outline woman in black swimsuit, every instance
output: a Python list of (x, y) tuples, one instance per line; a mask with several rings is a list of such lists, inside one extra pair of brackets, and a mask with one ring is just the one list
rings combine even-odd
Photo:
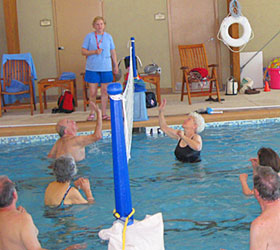
[(164, 111), (166, 104), (166, 99), (164, 99), (159, 107), (159, 122), (161, 130), (171, 138), (179, 140), (174, 153), (177, 159), (183, 162), (188, 162), (192, 163), (201, 161), (200, 154), (201, 149), (202, 151), (202, 141), (201, 137), (198, 133), (202, 132), (205, 127), (205, 122), (203, 117), (199, 114), (195, 112), (189, 113), (186, 119), (182, 124), (183, 130), (178, 130), (168, 127), (164, 115)]

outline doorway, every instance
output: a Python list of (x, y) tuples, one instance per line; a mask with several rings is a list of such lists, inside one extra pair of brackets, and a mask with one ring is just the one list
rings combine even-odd
[[(172, 88), (175, 93), (181, 91), (182, 73), (178, 48), (178, 45), (183, 45), (204, 43), (205, 45), (209, 64), (220, 64), (220, 48), (219, 43), (216, 38), (217, 31), (219, 23), (218, 22), (218, 11), (217, 0), (206, 1), (204, 0), (175, 0), (177, 1), (167, 0), (168, 7), (170, 47), (171, 69)], [(220, 76), (221, 69), (218, 69), (218, 75)]]
[(81, 92), (82, 88), (82, 77), (80, 74), (85, 71), (86, 58), (80, 54), (83, 41), (86, 35), (87, 34), (93, 31), (92, 26), (92, 21), (95, 16), (103, 16), (103, 7), (102, 0), (85, 0), (81, 1), (73, 0), (52, 0), (53, 5), (54, 21), (55, 32), (56, 52), (57, 70), (59, 75), (63, 72), (74, 72), (76, 75), (76, 79), (78, 92)]

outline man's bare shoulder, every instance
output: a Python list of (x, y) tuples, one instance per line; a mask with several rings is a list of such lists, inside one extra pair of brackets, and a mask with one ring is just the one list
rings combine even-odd
[(256, 229), (260, 230), (265, 226), (266, 222), (266, 220), (263, 215), (261, 215), (257, 217), (251, 224), (251, 229), (256, 230)]
[(265, 218), (267, 217), (262, 214), (256, 218), (251, 224), (250, 232), (253, 237), (254, 234), (255, 238), (262, 238), (266, 233), (271, 224), (271, 219), (269, 218)]
[(23, 227), (28, 224), (33, 223), (33, 221), (31, 216), (25, 209), (21, 210), (19, 209), (11, 212), (5, 213), (7, 212), (1, 213), (0, 214), (0, 220), (5, 223), (5, 221), (8, 221), (14, 225), (18, 225), (20, 229), (21, 226), (23, 226)]
[(33, 223), (33, 220), (31, 215), (26, 211), (18, 211), (18, 215), (21, 219), (24, 224), (27, 223)]

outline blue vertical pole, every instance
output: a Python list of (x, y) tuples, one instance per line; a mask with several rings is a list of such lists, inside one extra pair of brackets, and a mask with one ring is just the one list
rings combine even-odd
[(137, 78), (137, 71), (136, 62), (135, 47), (135, 38), (133, 37), (131, 37), (131, 41), (132, 53), (132, 57), (133, 71), (133, 75), (134, 79)]
[[(131, 194), (130, 191), (129, 178), (127, 161), (125, 141), (124, 133), (123, 116), (122, 100), (114, 100), (110, 98), (111, 122), (112, 141), (113, 163), (114, 180), (115, 194), (115, 203), (116, 211), (120, 216), (123, 221), (128, 217), (132, 210)], [(110, 83), (107, 88), (108, 95), (115, 96), (122, 94), (122, 87), (120, 83)], [(133, 217), (130, 217), (129, 225), (133, 223)]]

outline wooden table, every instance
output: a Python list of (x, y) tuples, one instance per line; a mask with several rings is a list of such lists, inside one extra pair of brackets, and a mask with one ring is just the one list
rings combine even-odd
[(144, 82), (148, 82), (153, 84), (156, 85), (156, 89), (157, 101), (159, 104), (160, 106), (161, 102), (160, 87), (160, 74), (156, 73), (157, 74), (151, 74), (139, 73), (140, 78), (143, 79)]
[[(70, 80), (60, 80), (57, 78), (44, 78), (46, 79), (42, 79), (37, 83), (38, 85), (38, 90), (40, 105), (40, 113), (43, 113), (45, 108), (46, 110), (47, 106), (46, 95), (46, 90), (51, 88), (56, 87), (67, 89), (69, 89), (72, 94), (75, 101), (75, 106), (77, 107), (78, 104), (77, 99), (77, 98), (76, 79)], [(44, 95), (44, 107), (43, 109), (43, 101), (42, 94)]]

